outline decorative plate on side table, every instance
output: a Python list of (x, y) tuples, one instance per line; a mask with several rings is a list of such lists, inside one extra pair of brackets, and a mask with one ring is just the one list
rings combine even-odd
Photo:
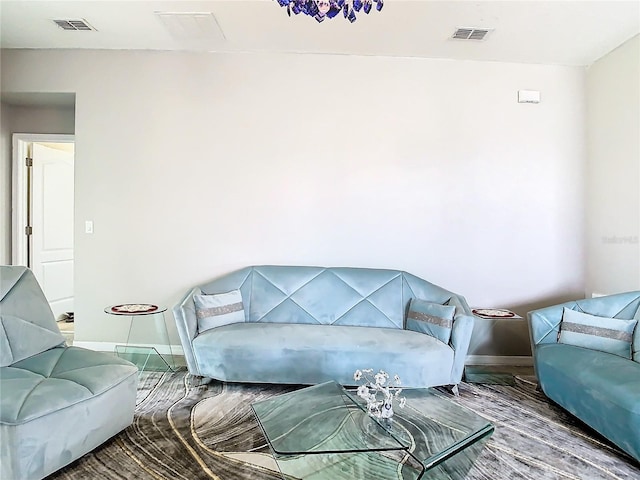
[(483, 309), (473, 309), (472, 312), (475, 315), (483, 318), (492, 319), (497, 319), (510, 318), (517, 317), (515, 313), (509, 310), (503, 309), (481, 308)]
[(159, 308), (157, 305), (149, 304), (122, 304), (111, 307), (111, 310), (113, 313), (122, 314), (150, 313), (155, 311)]

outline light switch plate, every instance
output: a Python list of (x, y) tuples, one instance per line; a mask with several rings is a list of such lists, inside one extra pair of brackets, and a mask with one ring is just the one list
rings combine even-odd
[(540, 97), (540, 91), (528, 90), (518, 90), (518, 103), (536, 103), (534, 104), (540, 103), (541, 98)]

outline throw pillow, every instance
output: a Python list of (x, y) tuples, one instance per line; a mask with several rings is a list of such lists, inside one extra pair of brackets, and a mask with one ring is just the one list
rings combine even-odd
[(451, 305), (444, 305), (413, 298), (415, 299), (411, 300), (406, 323), (406, 329), (426, 334), (434, 337), (446, 344), (449, 343), (455, 310), (455, 306)]
[(225, 293), (206, 295), (194, 295), (194, 299), (199, 333), (221, 326), (245, 321), (241, 292), (238, 290), (235, 290)]
[(598, 350), (631, 359), (631, 346), (633, 333), (638, 320), (626, 320), (596, 316), (580, 312), (564, 307), (558, 341), (560, 343)]

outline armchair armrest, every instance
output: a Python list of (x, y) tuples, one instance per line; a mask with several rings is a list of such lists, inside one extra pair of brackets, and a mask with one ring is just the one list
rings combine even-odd
[[(628, 298), (629, 294), (621, 294), (605, 297), (572, 301), (528, 312), (527, 315), (531, 339), (532, 351), (535, 351), (535, 347), (541, 344), (552, 343), (556, 343), (558, 336), (563, 315), (563, 308), (567, 308), (599, 316), (618, 316), (621, 312), (621, 308), (609, 300), (611, 299), (618, 300), (622, 308), (629, 306)], [(622, 318), (631, 318), (633, 314), (620, 316)], [(611, 307), (607, 307), (608, 303), (612, 303)]]
[[(535, 348), (542, 344), (557, 342), (564, 307), (597, 316), (627, 320), (640, 318), (640, 291), (633, 291), (593, 298), (582, 299), (528, 312), (527, 316), (530, 330), (532, 349), (535, 358)], [(636, 328), (632, 343), (632, 358), (637, 359), (640, 354), (640, 329)]]
[(179, 337), (183, 348), (185, 359), (189, 372), (193, 375), (201, 375), (194, 355), (192, 345), (192, 340), (196, 337), (198, 332), (197, 321), (193, 296), (200, 293), (200, 288), (194, 288), (182, 299), (180, 303), (173, 307), (173, 312)]
[(640, 299), (640, 291), (631, 291), (622, 293), (609, 295), (602, 297), (591, 298), (576, 300), (528, 312), (527, 316), (530, 329), (532, 347), (546, 343), (556, 343), (564, 307), (597, 316), (625, 319), (638, 318)]

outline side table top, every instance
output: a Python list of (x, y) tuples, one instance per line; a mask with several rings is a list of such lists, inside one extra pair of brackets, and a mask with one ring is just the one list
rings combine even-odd
[(120, 304), (106, 307), (104, 310), (105, 313), (115, 315), (135, 316), (138, 315), (147, 315), (161, 313), (166, 311), (168, 307), (162, 307), (152, 304), (140, 304), (128, 303), (126, 304)]
[(473, 308), (472, 313), (477, 317), (487, 319), (513, 319), (518, 320), (524, 318), (514, 312), (507, 309), (491, 308)]

